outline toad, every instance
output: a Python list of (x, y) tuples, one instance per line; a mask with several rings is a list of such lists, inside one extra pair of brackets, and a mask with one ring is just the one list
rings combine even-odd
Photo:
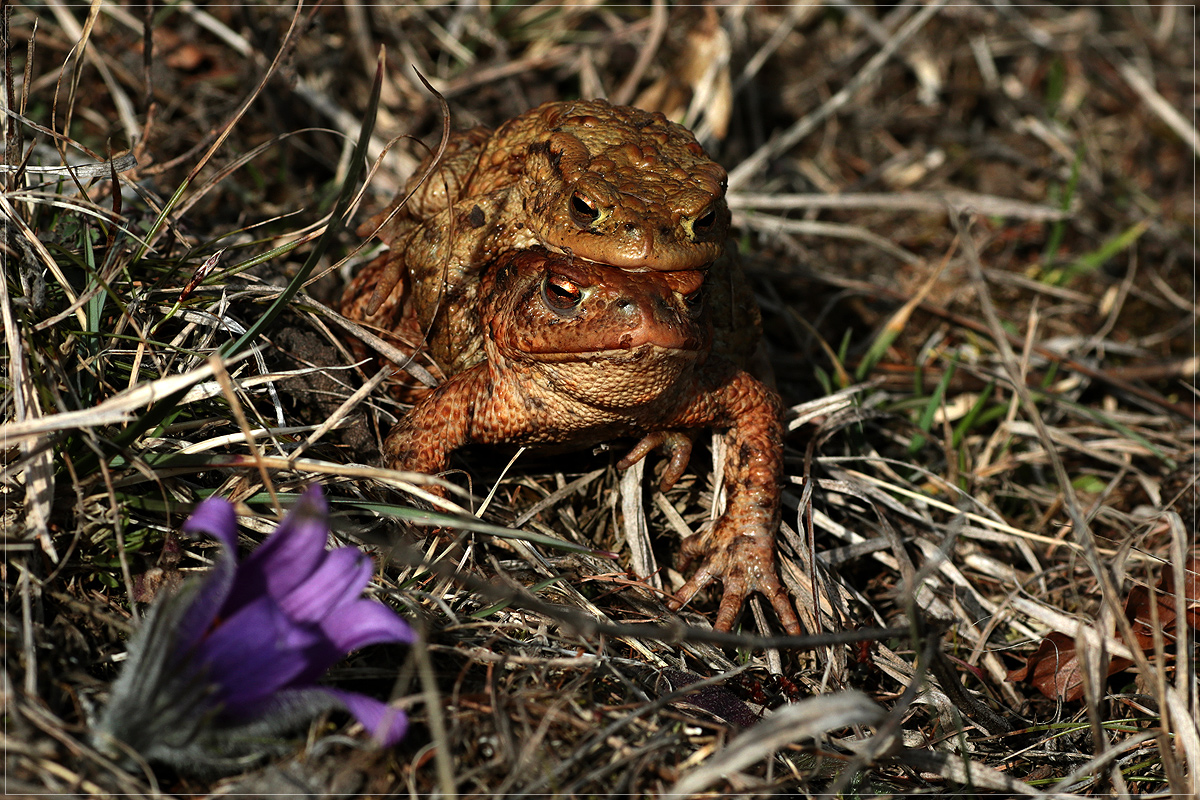
[(745, 284), (732, 260), (723, 259), (707, 270), (632, 272), (537, 248), (503, 251), (480, 273), (478, 333), (470, 343), (448, 353), (450, 362), (466, 365), (417, 403), (385, 439), (385, 459), (394, 468), (430, 473), (443, 472), (453, 451), (470, 444), (586, 447), (620, 437), (642, 437), (618, 467), (629, 467), (658, 446), (670, 457), (662, 481), (665, 490), (679, 478), (687, 463), (695, 430), (709, 428), (722, 430), (727, 445), (723, 482), (727, 494), (725, 510), (708, 531), (684, 540), (682, 560), (699, 566), (669, 603), (676, 610), (717, 579), (724, 588), (714, 628), (729, 631), (749, 594), (756, 591), (766, 596), (788, 633), (800, 633), (798, 618), (777, 573), (775, 536), (779, 525), (782, 470), (780, 402), (776, 393), (744, 368), (746, 337), (731, 335), (731, 328), (758, 330), (754, 306), (730, 302)]
[[(501, 253), (534, 247), (632, 271), (678, 271), (704, 268), (722, 255), (729, 228), (729, 211), (725, 202), (726, 172), (706, 155), (691, 132), (661, 115), (597, 100), (546, 103), (514, 118), (493, 131), (480, 127), (453, 134), (436, 169), (426, 178), (432, 154), (387, 208), (359, 228), (360, 235), (377, 234), (391, 250), (362, 270), (351, 285), (342, 311), (348, 316), (390, 331), (409, 313), (399, 306), (407, 297), (419, 328), (430, 332), (429, 349), (455, 372), (479, 354), (461, 344), (476, 327), (481, 270)], [(450, 351), (462, 355), (459, 362), (448, 361)], [(455, 319), (441, 319), (453, 307)]]

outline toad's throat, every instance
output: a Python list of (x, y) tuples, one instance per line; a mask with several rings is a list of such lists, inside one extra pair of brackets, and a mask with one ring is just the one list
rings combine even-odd
[(693, 360), (699, 357), (702, 350), (699, 342), (693, 342), (683, 346), (665, 346), (654, 343), (642, 343), (631, 347), (593, 348), (574, 350), (563, 347), (556, 347), (544, 350), (537, 348), (522, 348), (521, 353), (542, 362), (553, 363), (597, 361), (595, 362), (628, 362), (657, 359), (672, 360)]

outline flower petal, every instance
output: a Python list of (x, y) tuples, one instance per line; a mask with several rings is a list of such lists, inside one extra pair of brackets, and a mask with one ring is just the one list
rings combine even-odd
[(326, 692), (336, 698), (372, 735), (384, 747), (391, 747), (404, 736), (408, 728), (408, 719), (405, 712), (375, 699), (353, 692), (321, 687)]
[(412, 644), (418, 640), (415, 631), (389, 607), (375, 600), (359, 599), (351, 604), (341, 607), (322, 621), (321, 627), (333, 646), (345, 653), (373, 644), (389, 642)]
[(307, 489), (275, 531), (254, 550), (239, 569), (236, 583), (222, 611), (223, 616), (230, 616), (242, 606), (256, 598), (265, 595), (279, 598), (301, 585), (323, 561), (328, 530), (328, 509), (318, 484)]
[(418, 640), (415, 631), (390, 608), (375, 600), (358, 599), (336, 610), (319, 623), (322, 636), (320, 642), (311, 645), (305, 654), (308, 662), (305, 668), (291, 679), (290, 686), (313, 685), (328, 669), (353, 650), (379, 643), (396, 643), (413, 644)]
[(187, 609), (181, 614), (176, 630), (174, 649), (185, 658), (211, 627), (231, 591), (237, 569), (236, 550), (236, 516), (232, 504), (222, 498), (213, 496), (200, 503), (182, 527), (185, 532), (193, 535), (203, 533), (217, 539), (221, 545), (212, 570), (205, 576), (188, 603)]
[[(278, 689), (287, 685), (312, 665), (314, 651), (333, 650), (318, 629), (293, 625), (271, 598), (264, 597), (246, 605), (232, 617), (222, 621), (200, 645), (196, 659), (209, 669), (204, 678), (221, 686), (220, 697), (225, 704), (227, 713), (237, 717), (243, 713), (239, 706), (264, 699)], [(328, 667), (341, 657), (342, 653), (333, 653), (324, 666)]]
[(342, 547), (326, 554), (322, 562), (302, 584), (298, 585), (285, 595), (279, 597), (279, 603), (293, 620), (308, 622), (318, 622), (339, 607), (357, 599), (368, 582), (372, 571), (372, 564), (366, 554), (354, 547)]
[(219, 540), (231, 551), (236, 551), (236, 516), (233, 505), (223, 498), (211, 496), (198, 505), (182, 527), (185, 532), (193, 534), (205, 533)]

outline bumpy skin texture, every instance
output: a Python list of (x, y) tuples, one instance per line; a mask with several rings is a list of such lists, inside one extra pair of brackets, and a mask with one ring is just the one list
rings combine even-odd
[[(430, 333), (429, 347), (433, 355), (454, 373), (481, 356), (477, 350), (462, 345), (479, 326), (480, 275), (484, 267), (502, 253), (535, 247), (633, 271), (680, 271), (706, 267), (723, 255), (730, 217), (725, 200), (726, 172), (706, 155), (689, 131), (658, 114), (596, 100), (548, 103), (521, 114), (493, 131), (481, 127), (452, 135), (441, 163), (425, 183), (420, 183), (432, 155), (386, 209), (358, 230), (363, 236), (376, 232), (392, 249), (359, 273), (350, 289), (342, 312), (388, 331), (408, 317)], [(458, 362), (447, 357), (452, 350), (461, 356)]]
[(747, 336), (735, 336), (729, 324), (757, 325), (757, 317), (729, 310), (730, 299), (745, 292), (744, 281), (727, 258), (707, 270), (638, 273), (564, 256), (539, 248), (502, 252), (480, 276), (477, 344), (483, 355), (425, 397), (388, 435), (384, 454), (392, 467), (429, 473), (443, 471), (452, 452), (468, 444), (562, 445), (583, 447), (623, 436), (644, 437), (620, 465), (628, 466), (659, 446), (671, 458), (662, 483), (669, 486), (685, 469), (695, 430), (709, 428), (722, 429), (728, 446), (724, 475), (727, 509), (708, 532), (685, 541), (684, 562), (699, 562), (695, 573), (671, 602), (678, 609), (714, 579), (723, 582), (724, 592), (714, 627), (729, 631), (749, 593), (760, 591), (771, 603), (788, 633), (800, 633), (799, 621), (776, 572), (775, 533), (779, 525), (782, 470), (780, 403), (775, 393), (743, 368)]

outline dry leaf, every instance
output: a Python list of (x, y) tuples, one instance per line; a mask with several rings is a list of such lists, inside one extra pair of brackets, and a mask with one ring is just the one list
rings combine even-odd
[[(1037, 650), (1028, 657), (1024, 666), (1010, 671), (1007, 676), (1008, 682), (1027, 681), (1048, 698), (1072, 701), (1079, 699), (1083, 693), (1082, 676), (1074, 638), (1059, 632), (1052, 632), (1041, 641)], [(1137, 647), (1147, 652), (1154, 649), (1154, 632), (1159, 629), (1169, 644), (1175, 640), (1176, 618), (1173, 570), (1166, 568), (1154, 596), (1157, 607), (1157, 621), (1152, 615), (1151, 593), (1147, 587), (1135, 586), (1127, 597), (1124, 610), (1134, 632)], [(1193, 551), (1185, 567), (1186, 583), (1184, 594), (1187, 611), (1187, 624), (1195, 630), (1200, 619), (1200, 551)], [(1128, 659), (1115, 657), (1110, 660), (1107, 671), (1109, 676), (1125, 670), (1135, 662)]]

